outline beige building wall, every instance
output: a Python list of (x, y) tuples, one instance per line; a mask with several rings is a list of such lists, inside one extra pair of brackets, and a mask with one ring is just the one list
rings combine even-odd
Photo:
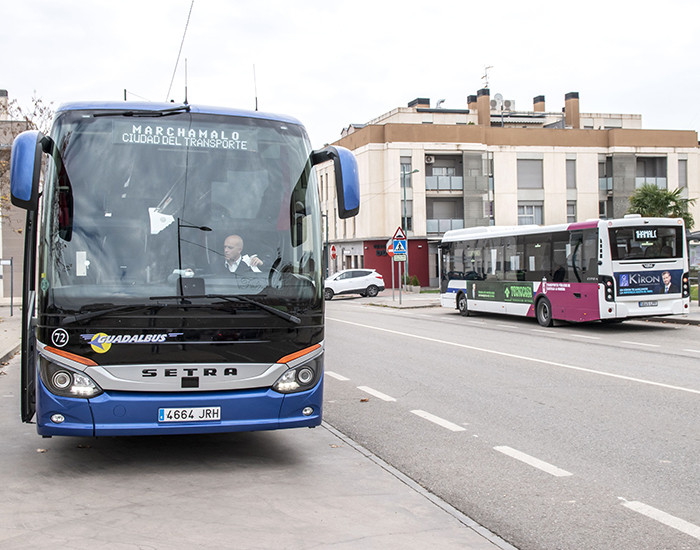
[(517, 175), (517, 152), (512, 148), (508, 147), (493, 152), (493, 166), (495, 195), (494, 216), (496, 225), (517, 225), (517, 210), (518, 198)]
[(576, 186), (577, 208), (577, 217), (578, 221), (584, 221), (590, 219), (599, 219), (599, 211), (598, 155), (598, 151), (584, 151), (576, 153)]

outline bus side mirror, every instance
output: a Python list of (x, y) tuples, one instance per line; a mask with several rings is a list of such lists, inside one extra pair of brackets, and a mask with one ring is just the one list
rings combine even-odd
[(13, 205), (28, 210), (32, 211), (37, 210), (39, 182), (43, 148), (42, 144), (44, 137), (40, 131), (33, 130), (23, 132), (16, 137), (13, 143), (11, 153), (11, 201)]
[(360, 201), (359, 180), (357, 162), (352, 152), (344, 147), (334, 146), (329, 146), (319, 151), (312, 152), (312, 163), (315, 165), (329, 160), (333, 161), (335, 174), (336, 192), (338, 203), (338, 214), (339, 218), (344, 219), (357, 215), (359, 211)]

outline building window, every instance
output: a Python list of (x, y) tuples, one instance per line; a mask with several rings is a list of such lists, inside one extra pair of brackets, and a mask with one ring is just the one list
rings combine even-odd
[(599, 159), (599, 189), (603, 191), (612, 191), (613, 187), (612, 157), (604, 157), (601, 155)]
[(543, 189), (543, 160), (523, 159), (517, 159), (517, 167), (518, 189)]
[(403, 209), (401, 214), (402, 218), (402, 227), (404, 231), (413, 231), (412, 224), (412, 211), (413, 201), (409, 199), (401, 206), (405, 206), (405, 209)]
[(576, 160), (566, 160), (566, 185), (568, 189), (576, 189)]
[(401, 163), (400, 168), (401, 172), (401, 187), (412, 188), (412, 165), (410, 157), (401, 157)]
[(680, 159), (678, 162), (678, 188), (681, 189), (681, 196), (684, 198), (688, 198), (688, 187), (687, 164), (688, 160), (684, 159)]
[(530, 202), (518, 202), (518, 225), (527, 225), (534, 224), (539, 225), (543, 224), (543, 206), (542, 202), (536, 201)]
[(576, 201), (567, 201), (567, 223), (572, 223), (576, 222)]
[(666, 157), (638, 157), (636, 164), (636, 176), (635, 187), (639, 188), (646, 184), (656, 185), (660, 189), (667, 189), (667, 161)]

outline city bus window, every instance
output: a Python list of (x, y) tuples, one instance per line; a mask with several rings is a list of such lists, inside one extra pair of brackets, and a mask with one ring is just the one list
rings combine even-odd
[(549, 276), (550, 272), (550, 256), (551, 244), (549, 235), (527, 235), (525, 238), (525, 254), (526, 252), (525, 280), (532, 281), (540, 281), (544, 278)]
[[(504, 239), (505, 245), (505, 264), (506, 268), (505, 273), (505, 280), (513, 281), (524, 280), (524, 273), (523, 268), (525, 263), (524, 260), (524, 247), (522, 243), (522, 239), (515, 236)], [(518, 241), (520, 241), (520, 246), (518, 245)]]

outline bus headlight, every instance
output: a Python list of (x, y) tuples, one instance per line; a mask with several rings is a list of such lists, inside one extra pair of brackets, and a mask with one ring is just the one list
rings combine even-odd
[(272, 389), (280, 393), (286, 394), (304, 391), (308, 390), (314, 386), (319, 379), (322, 368), (322, 358), (316, 358), (300, 366), (288, 370), (273, 384)]
[(42, 381), (48, 390), (53, 394), (64, 397), (87, 398), (92, 398), (104, 392), (90, 377), (83, 373), (49, 361), (41, 357), (40, 364), (40, 374)]

